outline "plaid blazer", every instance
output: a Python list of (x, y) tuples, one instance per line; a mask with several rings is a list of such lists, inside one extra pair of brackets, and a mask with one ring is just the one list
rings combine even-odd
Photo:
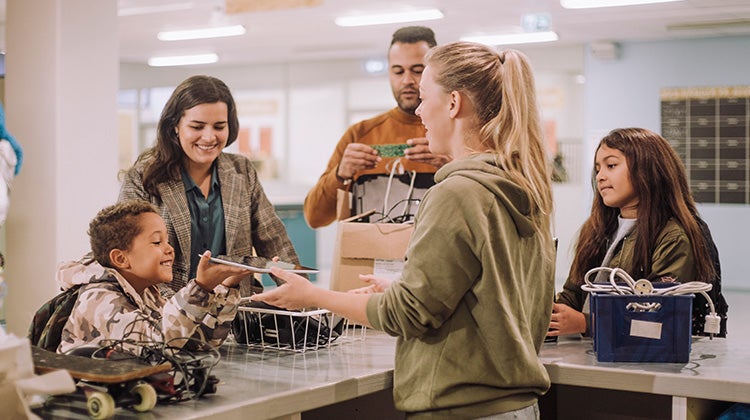
[[(225, 235), (227, 255), (236, 261), (254, 255), (270, 258), (277, 256), (283, 261), (299, 264), (299, 260), (284, 226), (264, 192), (251, 161), (244, 156), (222, 152), (216, 160), (225, 220)], [(160, 197), (152, 196), (143, 189), (142, 177), (145, 164), (141, 162), (133, 166), (125, 175), (118, 200), (139, 199), (151, 202), (157, 207), (166, 224), (170, 243), (174, 247), (173, 280), (168, 284), (174, 292), (187, 285), (190, 261), (191, 239), (190, 213), (182, 179), (178, 177), (157, 185)], [(243, 281), (242, 287), (244, 296), (250, 283)]]

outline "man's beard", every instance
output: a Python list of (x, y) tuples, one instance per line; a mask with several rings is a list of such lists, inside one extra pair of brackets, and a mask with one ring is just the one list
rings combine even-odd
[(403, 100), (399, 97), (397, 100), (398, 107), (404, 111), (411, 114), (415, 114), (416, 109), (417, 109), (421, 102), (422, 101), (418, 99), (414, 101), (408, 100)]

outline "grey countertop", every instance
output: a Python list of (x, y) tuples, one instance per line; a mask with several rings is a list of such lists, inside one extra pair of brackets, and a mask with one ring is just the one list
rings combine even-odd
[[(221, 360), (211, 373), (220, 379), (217, 394), (209, 394), (199, 399), (166, 405), (159, 404), (151, 412), (141, 413), (125, 409), (117, 409), (115, 418), (157, 419), (161, 418), (198, 419), (220, 415), (221, 419), (258, 419), (271, 418), (293, 414), (344, 401), (392, 387), (396, 339), (378, 331), (367, 330), (364, 340), (355, 338), (324, 348), (301, 353), (281, 350), (260, 350), (229, 343), (221, 347)], [(53, 407), (41, 413), (44, 418), (87, 418), (84, 402)]]
[(745, 342), (743, 337), (731, 337), (724, 339), (710, 339), (706, 337), (693, 337), (689, 361), (685, 363), (644, 363), (598, 362), (594, 353), (591, 339), (561, 338), (558, 343), (548, 343), (544, 345), (540, 355), (549, 373), (553, 383), (558, 384), (638, 392), (725, 401), (750, 403), (750, 347)]
[[(220, 379), (217, 393), (196, 400), (167, 405), (159, 405), (148, 414), (122, 409), (117, 410), (116, 418), (136, 418), (141, 419), (174, 418), (188, 419), (218, 416), (222, 419), (247, 418), (271, 418), (293, 414), (349, 400), (357, 397), (392, 388), (396, 339), (378, 331), (367, 330), (365, 340), (351, 340), (323, 349), (301, 353), (275, 350), (258, 350), (227, 343), (221, 348), (222, 360), (211, 372)], [(597, 361), (590, 339), (563, 338), (557, 343), (545, 343), (540, 354), (554, 384), (559, 384), (736, 402), (750, 403), (750, 346), (742, 333), (723, 339), (693, 338), (689, 363), (606, 363)], [(87, 418), (84, 408), (72, 410), (68, 407), (42, 412), (44, 418)], [(740, 327), (731, 330), (739, 333)]]

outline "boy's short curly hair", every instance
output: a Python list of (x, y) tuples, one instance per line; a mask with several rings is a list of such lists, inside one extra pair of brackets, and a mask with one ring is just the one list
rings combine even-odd
[(88, 232), (92, 252), (96, 261), (103, 266), (113, 268), (109, 255), (110, 251), (114, 249), (120, 249), (125, 250), (129, 249), (134, 239), (142, 231), (136, 217), (145, 213), (158, 213), (157, 209), (151, 203), (141, 200), (127, 200), (107, 207), (98, 212), (95, 218), (90, 222)]

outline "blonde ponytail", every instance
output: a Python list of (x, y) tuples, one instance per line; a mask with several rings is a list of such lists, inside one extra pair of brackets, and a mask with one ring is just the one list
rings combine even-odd
[(499, 53), (485, 45), (465, 42), (457, 42), (432, 48), (426, 58), (428, 65), (435, 67), (435, 80), (446, 92), (457, 91), (463, 92), (473, 102), (479, 129), (479, 139), (485, 149), (495, 154), (498, 166), (506, 172), (508, 176), (524, 189), (532, 205), (532, 218), (535, 228), (546, 245), (551, 245), (551, 217), (553, 206), (551, 187), (551, 172), (544, 146), (541, 119), (537, 103), (532, 69), (526, 56), (519, 51), (510, 49)]

